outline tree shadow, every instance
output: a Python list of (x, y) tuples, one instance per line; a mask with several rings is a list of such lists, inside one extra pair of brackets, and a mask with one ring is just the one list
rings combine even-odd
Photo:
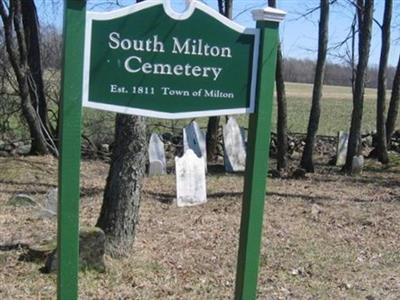
[[(266, 201), (268, 201), (268, 196), (276, 196), (286, 198), (299, 198), (305, 201), (308, 201), (312, 203), (324, 201), (333, 201), (338, 199), (327, 196), (315, 196), (300, 194), (285, 193), (273, 192), (267, 192), (266, 195), (267, 196)], [(154, 198), (152, 199), (160, 202), (164, 204), (172, 204), (177, 195), (169, 193), (159, 193), (147, 191), (143, 193)], [(227, 197), (232, 198), (238, 197), (240, 201), (243, 196), (243, 192), (216, 192), (207, 194), (207, 198), (214, 200)]]
[[(350, 176), (340, 175), (342, 176), (341, 181), (344, 185), (348, 184), (355, 185), (366, 185), (366, 184), (375, 186), (379, 187), (392, 188), (396, 188), (400, 186), (400, 177), (398, 178), (373, 177), (354, 176)], [(326, 177), (320, 176), (322, 177), (314, 178), (313, 181), (316, 182), (327, 183), (338, 182), (338, 178), (332, 178)]]
[[(4, 184), (13, 185), (19, 188), (11, 189), (4, 189), (0, 190), (0, 193), (17, 194), (15, 193), (36, 194), (46, 194), (48, 191), (40, 191), (34, 187), (41, 187), (50, 189), (51, 188), (57, 188), (57, 184), (53, 184), (40, 182), (31, 182), (29, 181), (25, 182), (10, 180), (0, 180), (0, 184)], [(104, 189), (103, 188), (91, 187), (92, 188), (80, 187), (80, 197), (90, 197), (98, 195), (103, 193)]]

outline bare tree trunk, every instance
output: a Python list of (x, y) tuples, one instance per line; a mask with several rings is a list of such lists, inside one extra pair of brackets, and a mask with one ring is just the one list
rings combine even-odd
[[(106, 184), (101, 211), (96, 226), (101, 228), (105, 232), (106, 238), (106, 252), (113, 257), (121, 257), (127, 255), (134, 241), (136, 226), (138, 222), (143, 177), (145, 173), (145, 164), (147, 160), (147, 143), (145, 118), (141, 117), (118, 114), (116, 116), (115, 136), (110, 167)], [(137, 2), (142, 2), (142, 0), (137, 0)]]
[(366, 73), (369, 58), (371, 41), (371, 36), (373, 13), (374, 0), (362, 0), (357, 0), (357, 8), (359, 23), (359, 39), (358, 46), (359, 60), (358, 60), (353, 98), (353, 105), (347, 155), (345, 165), (342, 169), (350, 174), (352, 170), (352, 161), (354, 156), (361, 154), (361, 128), (363, 112), (364, 92), (365, 89)]
[[(35, 4), (33, 0), (25, 0), (21, 2), (22, 6), (23, 25), (26, 41), (28, 56), (28, 63), (30, 70), (31, 77), (29, 78), (31, 99), (35, 102), (32, 103), (38, 112), (43, 125), (43, 129), (47, 131), (50, 135), (47, 104), (44, 89), (43, 76), (39, 40), (39, 23)], [(50, 139), (49, 135), (48, 139)]]
[(283, 75), (283, 62), (281, 46), (279, 43), (277, 54), (276, 79), (277, 106), (277, 171), (285, 171), (288, 166), (288, 144), (287, 121), (287, 102), (286, 98), (285, 85)]
[(212, 162), (217, 160), (218, 135), (219, 125), (220, 121), (220, 117), (219, 116), (215, 116), (209, 118), (207, 127), (206, 142), (207, 157), (209, 162)]
[(385, 7), (381, 34), (382, 38), (382, 42), (378, 76), (377, 106), (377, 110), (376, 127), (377, 131), (376, 140), (376, 155), (378, 159), (381, 163), (386, 164), (389, 162), (389, 158), (387, 150), (386, 125), (385, 115), (386, 105), (386, 98), (387, 78), (386, 78), (388, 58), (390, 47), (390, 26), (391, 22), (393, 1), (391, 0), (385, 0)]
[[(277, 62), (275, 78), (276, 78), (277, 109), (277, 170), (282, 171), (286, 170), (288, 166), (288, 145), (287, 122), (287, 105), (285, 87), (284, 79), (283, 74), (283, 61), (281, 45), (279, 43), (277, 53)], [(268, 0), (268, 6), (276, 8), (276, 0)]]
[(233, 0), (227, 0), (223, 1), (225, 2), (225, 9), (224, 14), (227, 18), (232, 19), (233, 12), (233, 8), (232, 4)]
[(391, 98), (389, 106), (386, 124), (387, 145), (388, 143), (389, 147), (390, 145), (391, 138), (395, 129), (396, 120), (397, 120), (399, 106), (400, 98), (400, 55), (399, 58), (396, 71), (393, 82), (392, 89)]
[[(17, 79), (19, 93), (21, 100), (21, 106), (23, 115), (27, 123), (29, 129), (31, 140), (31, 148), (30, 153), (39, 155), (48, 153), (48, 149), (45, 137), (42, 130), (41, 120), (38, 114), (35, 110), (30, 97), (29, 79), (30, 71), (28, 63), (28, 54), (25, 35), (24, 36), (22, 15), (21, 2), (17, 0), (11, 0), (9, 3), (9, 11), (6, 10), (4, 0), (0, 0), (0, 13), (4, 26), (5, 40), (7, 52), (13, 69)], [(17, 45), (14, 44), (13, 28), (15, 30), (17, 42)]]
[(106, 249), (107, 253), (115, 257), (124, 256), (131, 247), (135, 237), (135, 230), (138, 222), (141, 191), (145, 167), (147, 150), (146, 129), (144, 118), (140, 117), (117, 114), (116, 121), (115, 138), (111, 164), (106, 184), (101, 212), (96, 226), (101, 228), (105, 232), (106, 238)]
[(314, 172), (313, 153), (315, 145), (315, 141), (319, 125), (320, 115), (321, 110), (320, 107), (325, 70), (327, 50), (328, 40), (329, 14), (329, 0), (320, 0), (320, 14), (319, 31), (318, 54), (317, 62), (314, 80), (312, 103), (309, 120), (307, 133), (306, 142), (301, 161), (301, 167), (309, 172)]
[[(207, 156), (208, 161), (215, 161), (217, 158), (218, 136), (218, 132), (220, 120), (220, 116), (209, 117), (207, 128), (206, 142)], [(232, 4), (233, 0), (218, 0), (218, 6), (220, 14), (221, 14), (230, 19), (232, 18)]]

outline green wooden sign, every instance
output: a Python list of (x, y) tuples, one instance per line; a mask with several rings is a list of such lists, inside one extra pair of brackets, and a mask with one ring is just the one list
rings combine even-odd
[(165, 118), (175, 118), (242, 113), (250, 113), (248, 139), (235, 293), (235, 300), (256, 300), (256, 291), (265, 197), (276, 59), (278, 40), (278, 25), (285, 15), (283, 11), (267, 7), (252, 11), (258, 29), (246, 29), (225, 18), (198, 1), (192, 0), (185, 13), (176, 13), (171, 9), (169, 0), (149, 0), (127, 8), (107, 13), (86, 13), (86, 0), (65, 0), (63, 69), (60, 114), (59, 202), (58, 209), (58, 259), (57, 294), (58, 300), (74, 300), (78, 298), (79, 224), (79, 201), (80, 145), (82, 104), (89, 107), (117, 112)]
[(116, 112), (164, 118), (183, 118), (229, 114), (252, 113), (254, 109), (259, 35), (257, 30), (245, 28), (231, 21), (200, 2), (194, 1), (184, 14), (177, 14), (169, 6), (169, 2), (160, 0), (142, 2), (133, 6), (110, 12), (91, 12), (87, 14), (86, 30), (83, 102), (84, 106)]

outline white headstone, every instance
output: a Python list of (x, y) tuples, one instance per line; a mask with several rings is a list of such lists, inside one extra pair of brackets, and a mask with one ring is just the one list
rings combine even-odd
[(199, 157), (201, 157), (204, 161), (205, 170), (207, 170), (207, 160), (206, 143), (205, 134), (201, 130), (197, 122), (193, 121), (187, 126), (183, 130), (183, 138), (184, 154), (188, 149), (192, 149), (195, 154)]
[(361, 155), (357, 156), (354, 156), (352, 160), (352, 174), (360, 174), (362, 172), (364, 164), (364, 157)]
[(228, 122), (224, 125), (223, 129), (224, 147), (224, 158), (225, 170), (228, 172), (236, 172), (245, 170), (246, 158), (246, 150), (244, 136), (244, 131), (240, 129), (239, 125), (233, 117), (229, 117)]
[(153, 133), (150, 139), (148, 152), (149, 156), (149, 175), (152, 176), (157, 175), (161, 175), (166, 173), (166, 160), (164, 148), (164, 144), (157, 134)]
[(203, 158), (199, 158), (191, 149), (188, 149), (181, 158), (177, 157), (175, 158), (176, 168), (176, 176), (177, 198), (177, 205), (180, 207), (187, 206), (191, 206), (201, 204), (207, 202), (206, 189), (206, 180), (204, 162)]
[(339, 131), (338, 135), (337, 154), (336, 162), (336, 166), (341, 166), (345, 165), (346, 161), (348, 146), (348, 142), (349, 134), (345, 132), (341, 131)]

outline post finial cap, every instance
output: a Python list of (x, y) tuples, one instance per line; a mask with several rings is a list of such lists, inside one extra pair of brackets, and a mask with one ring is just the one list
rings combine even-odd
[(256, 9), (252, 11), (253, 19), (256, 21), (264, 21), (281, 22), (284, 18), (286, 14), (286, 12), (282, 10), (267, 6), (267, 7), (259, 9)]

